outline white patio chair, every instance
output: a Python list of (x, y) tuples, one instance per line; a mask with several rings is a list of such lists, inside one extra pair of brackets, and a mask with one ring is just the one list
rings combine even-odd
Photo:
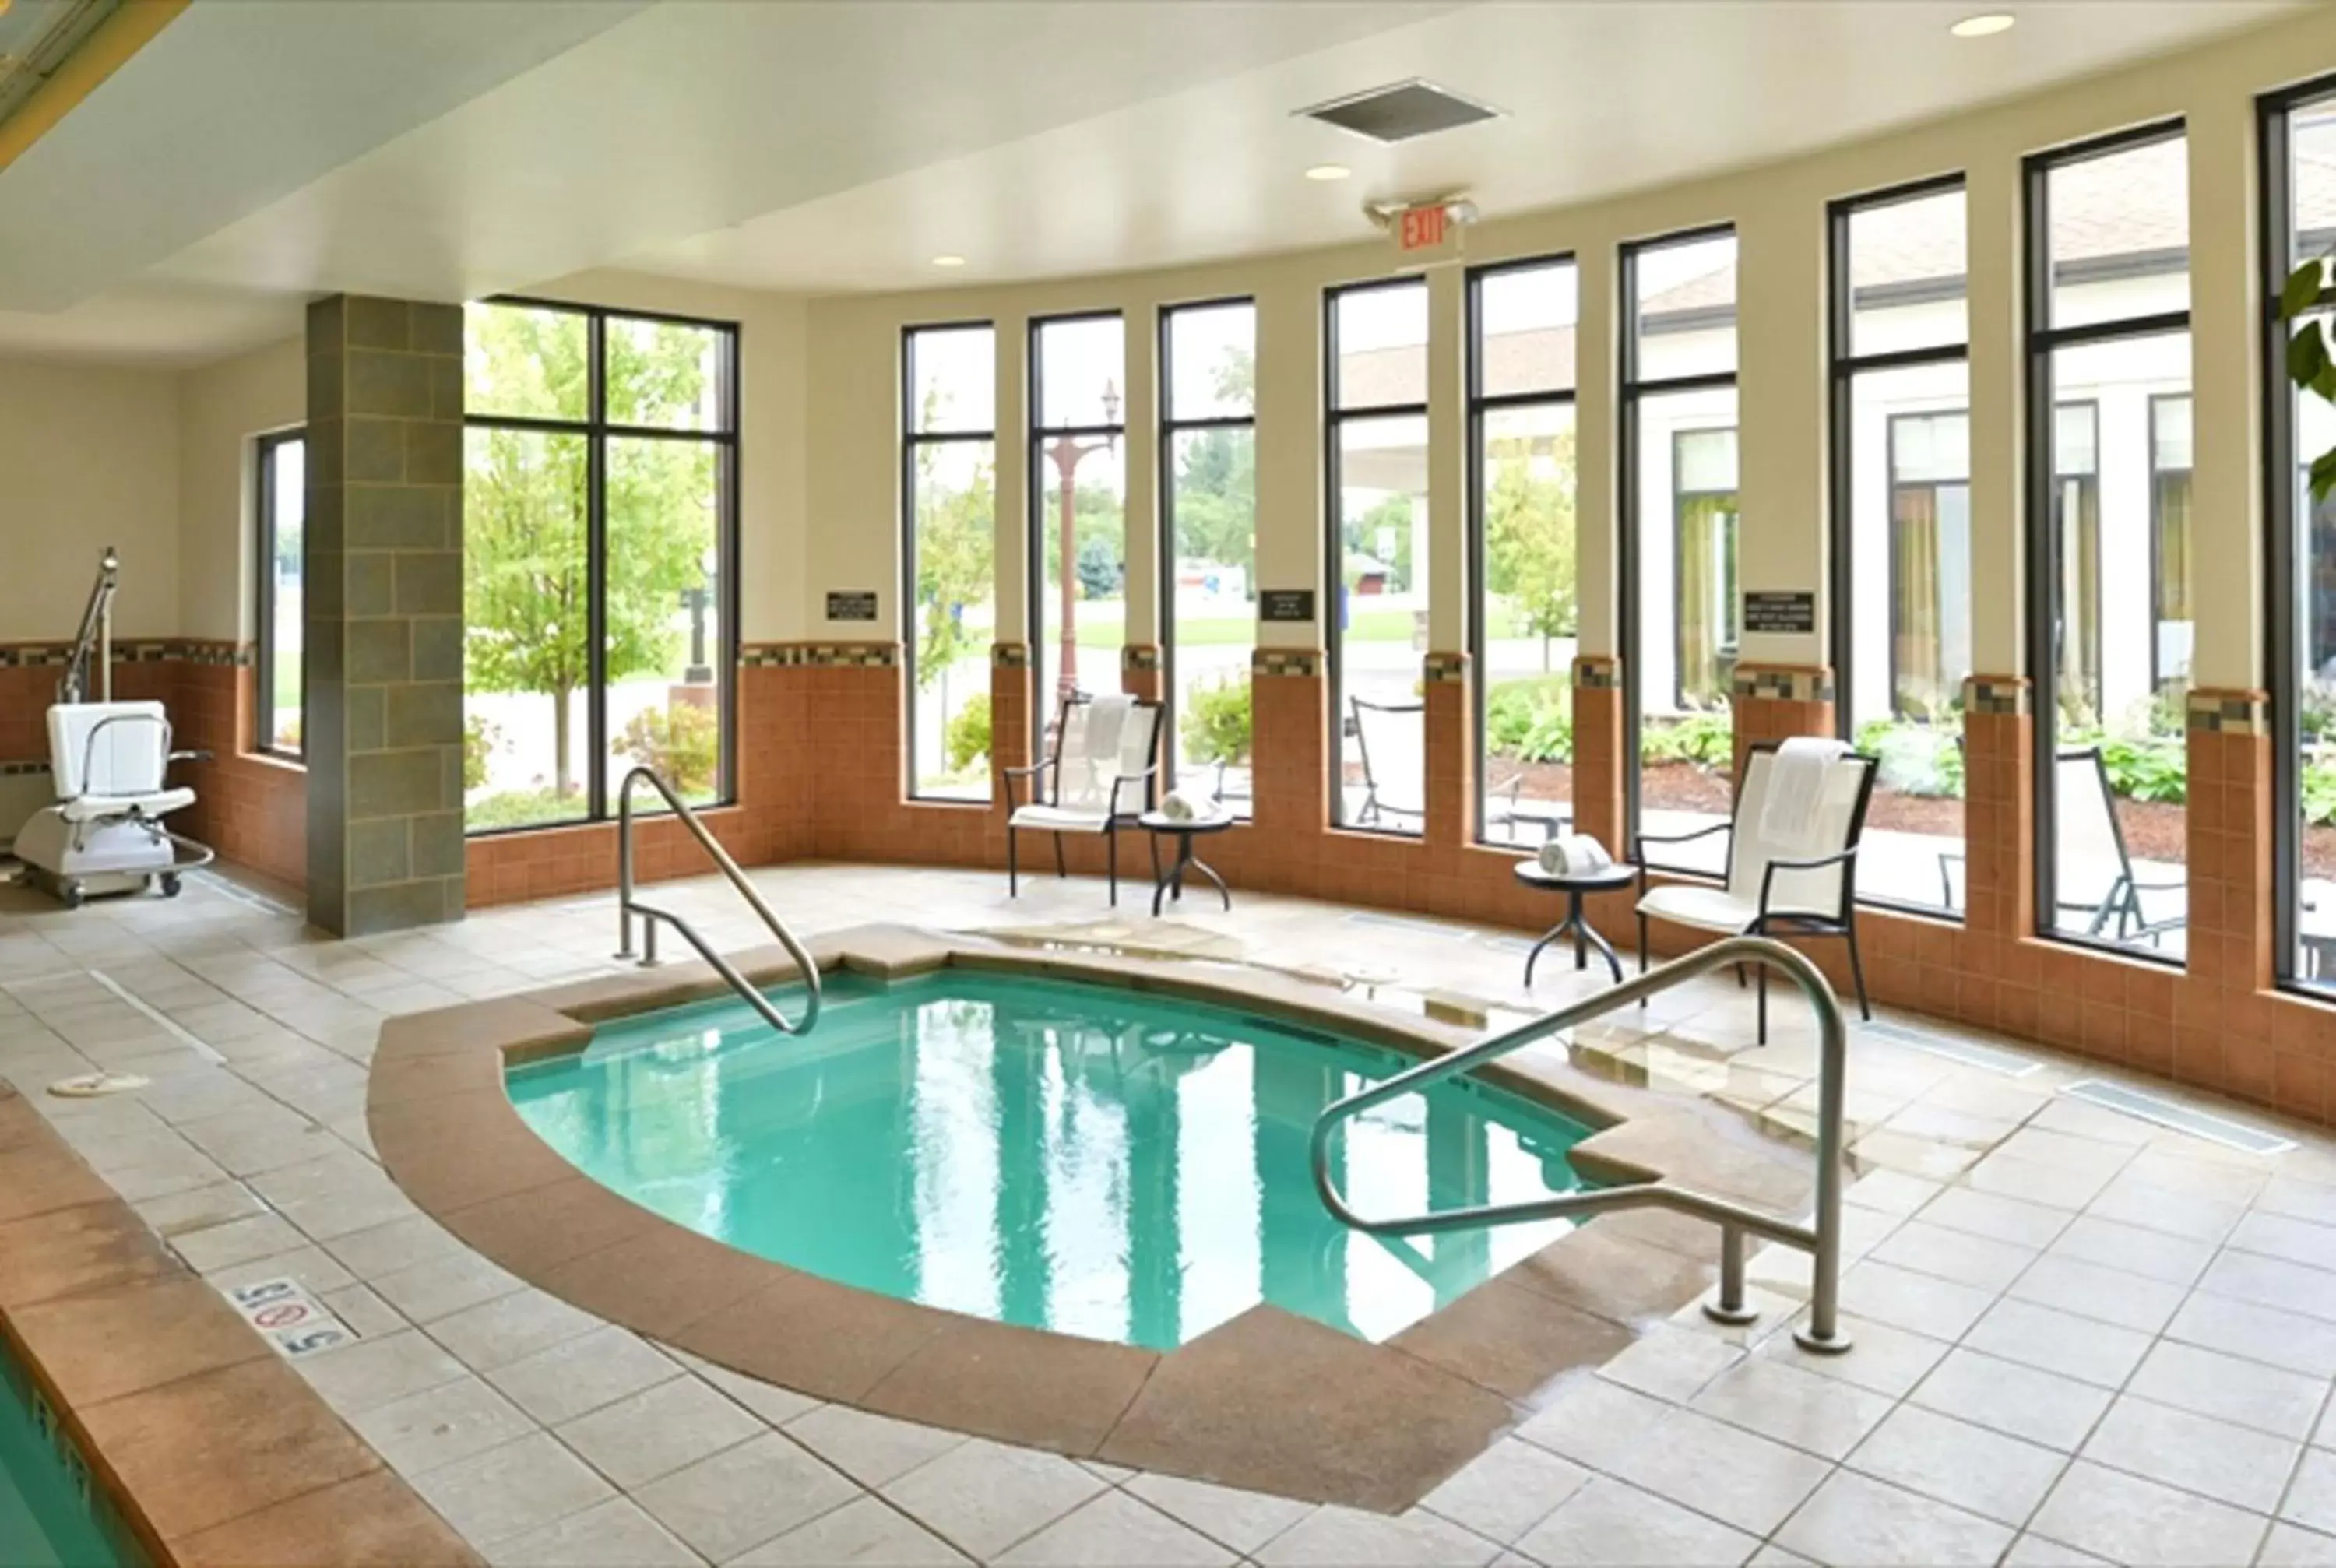
[(1349, 698), (1358, 756), (1363, 768), (1365, 796), (1350, 825), (1378, 826), (1387, 815), (1415, 818), (1425, 825), (1425, 702), (1418, 699), (1385, 704), (1356, 696)]
[[(1058, 878), (1066, 874), (1063, 844), (1064, 834), (1101, 835), (1106, 840), (1110, 901), (1116, 904), (1116, 837), (1118, 830), (1153, 804), (1162, 706), (1115, 696), (1091, 697), (1082, 695), (1065, 699), (1053, 732), (1054, 745), (1048, 755), (1031, 766), (1004, 769), (1008, 796), (1009, 893), (1018, 897), (1018, 831), (1045, 831), (1054, 835)], [(1015, 801), (1015, 779), (1029, 780), (1030, 801)]]
[[(1808, 831), (1794, 842), (1776, 842), (1764, 829), (1779, 745), (1763, 741), (1747, 749), (1730, 820), (1680, 835), (1638, 834), (1634, 857), (1639, 866), (1638, 928), (1640, 971), (1648, 968), (1650, 918), (1722, 934), (1830, 936), (1846, 940), (1862, 1018), (1871, 1018), (1856, 933), (1854, 872), (1879, 759), (1864, 754), (1844, 752), (1830, 763)], [(1655, 865), (1649, 857), (1648, 845), (1697, 841), (1715, 833), (1729, 834), (1728, 876), (1719, 887), (1702, 881), (1649, 887), (1649, 870), (1698, 874), (1685, 867)], [(1766, 1044), (1766, 968), (1759, 975), (1758, 1038)]]
[(2145, 913), (2141, 895), (2145, 891), (2180, 891), (2186, 886), (2183, 881), (2146, 882), (2137, 879), (2115, 813), (2112, 793), (2099, 746), (2088, 746), (2056, 753), (2053, 808), (2054, 850), (2053, 891), (2057, 911), (2087, 919), (2085, 936), (2101, 940), (2114, 920), (2114, 940), (2122, 943), (2146, 939), (2154, 947), (2162, 945), (2162, 937), (2186, 925), (2186, 912), (2153, 922)]

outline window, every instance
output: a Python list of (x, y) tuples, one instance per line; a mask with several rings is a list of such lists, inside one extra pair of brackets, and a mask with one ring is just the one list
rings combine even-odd
[(2186, 141), (2178, 124), (2156, 126), (2031, 157), (2027, 165), (2030, 657), (2036, 730), (2038, 920), (2042, 934), (2175, 961), (2184, 953), (2185, 916), (2186, 677), (2168, 673), (2160, 550), (2167, 521), (2160, 472), (2166, 402), (2189, 395)]
[(1163, 310), (1161, 318), (1163, 523), (1162, 568), (1164, 685), (1169, 702), (1171, 782), (1209, 790), (1238, 815), (1251, 810), (1252, 713), (1250, 659), (1256, 619), (1255, 560), (1255, 306), (1246, 299), (1186, 305)]
[[(2271, 630), (2270, 713), (2273, 725), (2275, 915), (2281, 982), (2326, 996), (2336, 992), (2336, 498), (2314, 503), (2308, 481), (2312, 463), (2336, 446), (2336, 410), (2316, 395), (2299, 393), (2289, 379), (2285, 343), (2292, 327), (2274, 319), (2265, 354), (2266, 558)], [(2336, 247), (2336, 79), (2324, 79), (2263, 100), (2262, 126), (2268, 300), (2276, 299), (2289, 271)], [(2336, 291), (2323, 287), (2313, 318), (2324, 322), (2336, 305)]]
[(1572, 819), (1572, 667), (1578, 629), (1575, 408), (1578, 278), (1571, 258), (1545, 258), (1479, 268), (1470, 274), (1468, 363), (1470, 465), (1471, 657), (1477, 709), (1479, 838), (1533, 843)]
[[(1729, 694), (1739, 629), (1737, 582), (1736, 238), (1724, 226), (1625, 246), (1621, 252), (1621, 301), (1623, 313), (1619, 418), (1622, 675), (1629, 726), (1626, 771), (1636, 831), (1659, 835), (1687, 834), (1728, 820), (1732, 807), (1732, 708)], [(1663, 865), (1719, 873), (1726, 864), (1724, 834), (1659, 850)]]
[(257, 446), (257, 626), (256, 680), (258, 709), (254, 745), (258, 751), (297, 759), (303, 755), (304, 666), (305, 433), (290, 432), (260, 437)]
[(736, 334), (725, 326), (560, 305), (493, 301), (466, 310), (464, 525), (465, 817), (472, 833), (610, 815), (623, 778), (635, 765), (653, 766), (694, 804), (729, 798), (731, 674), (735, 667)]
[(984, 802), (990, 798), (989, 646), (995, 639), (995, 332), (988, 323), (910, 328), (903, 336), (903, 603), (909, 608), (904, 637), (911, 705), (907, 745), (909, 791), (913, 797)]
[(1964, 185), (1959, 176), (1837, 201), (1830, 207), (1831, 502), (1833, 549), (1833, 653), (1841, 735), (1880, 760), (1855, 882), (1864, 900), (1954, 914), (1964, 901), (1963, 689), (1971, 672), (1968, 349)]
[(1061, 701), (1076, 692), (1092, 695), (1120, 691), (1126, 577), (1123, 402), (1124, 332), (1121, 316), (1113, 313), (1039, 319), (1031, 326), (1032, 518), (1031, 655), (1040, 677), (1033, 720), (1041, 755)]
[(2188, 394), (2159, 394), (2150, 400), (2151, 500), (2155, 602), (2154, 685), (2161, 691), (2182, 690), (2189, 685), (2194, 631), (2191, 509), (2192, 483), (2192, 403)]
[(1334, 822), (1341, 826), (1416, 836), (1424, 833), (1426, 812), (1426, 722), (1422, 682), (1427, 624), (1427, 285), (1420, 279), (1407, 279), (1334, 288), (1326, 294), (1328, 521), (1326, 587)]

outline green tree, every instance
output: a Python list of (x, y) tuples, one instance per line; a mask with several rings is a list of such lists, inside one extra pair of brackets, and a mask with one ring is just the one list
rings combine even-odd
[[(1254, 433), (1251, 430), (1218, 427), (1186, 433), (1179, 437), (1173, 459), (1175, 464), (1174, 520), (1180, 556), (1241, 568), (1254, 589), (1256, 485)], [(1215, 368), (1212, 378), (1218, 397), (1236, 406), (1253, 406), (1254, 372), (1253, 355), (1233, 349)]]
[[(994, 467), (986, 443), (963, 476), (943, 472), (944, 450), (930, 443), (918, 447), (915, 493), (917, 511), (916, 561), (919, 626), (916, 677), (920, 689), (934, 685), (944, 671), (973, 651), (977, 638), (964, 623), (963, 609), (991, 599), (995, 577)], [(939, 428), (939, 388), (929, 392), (923, 428)]]
[[(589, 681), (588, 443), (569, 433), (474, 426), (467, 432), (464, 496), (465, 677), (469, 691), (546, 696), (554, 703), (555, 792), (563, 798), (577, 789), (570, 760), (572, 696)], [(707, 583), (705, 564), (716, 539), (716, 449), (709, 443), (657, 439), (613, 439), (607, 453), (606, 677), (610, 684), (671, 667), (681, 652), (680, 595)], [(490, 307), (470, 312), (465, 360), (476, 403), (490, 409), (576, 417), (585, 411), (589, 365), (579, 318), (552, 312)], [(701, 404), (707, 363), (705, 331), (663, 323), (609, 333), (610, 402), (664, 421)]]
[(1495, 472), (1484, 497), (1485, 578), (1488, 590), (1509, 600), (1523, 628), (1542, 639), (1544, 672), (1549, 667), (1551, 638), (1575, 633), (1578, 623), (1574, 437), (1569, 429), (1552, 437), (1548, 457), (1553, 472), (1535, 473), (1534, 455), (1523, 442), (1502, 442), (1491, 452)]

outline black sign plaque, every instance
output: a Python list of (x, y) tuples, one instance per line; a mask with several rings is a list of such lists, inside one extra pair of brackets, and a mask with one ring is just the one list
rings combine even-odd
[(1815, 593), (1807, 590), (1747, 592), (1744, 596), (1744, 629), (1747, 632), (1794, 634), (1812, 634), (1815, 630)]
[(1267, 622), (1311, 622), (1315, 618), (1315, 594), (1313, 589), (1262, 589), (1260, 596), (1260, 618)]
[(832, 590), (826, 593), (826, 618), (832, 621), (853, 621), (874, 622), (878, 618), (878, 594), (873, 590)]

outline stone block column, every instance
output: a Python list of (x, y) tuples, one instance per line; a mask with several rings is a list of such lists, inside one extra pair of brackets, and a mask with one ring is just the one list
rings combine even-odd
[(308, 919), (336, 935), (355, 936), (460, 919), (466, 901), (462, 802), (462, 309), (458, 306), (337, 295), (308, 307), (306, 618)]

